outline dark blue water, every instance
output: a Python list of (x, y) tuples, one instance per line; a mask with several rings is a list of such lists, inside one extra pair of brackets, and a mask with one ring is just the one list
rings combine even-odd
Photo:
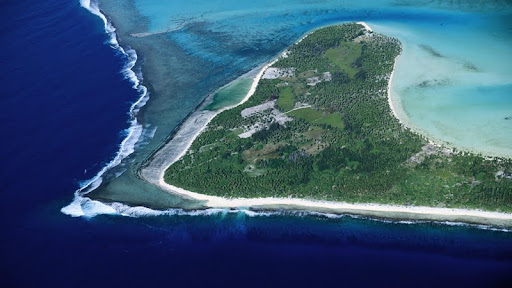
[(81, 287), (166, 286), (173, 287), (278, 286), (320, 287), (332, 284), (339, 286), (424, 287), (448, 287), (455, 284), (468, 287), (504, 287), (512, 281), (512, 234), (466, 227), (426, 223), (417, 225), (388, 223), (345, 217), (337, 219), (313, 216), (282, 215), (251, 217), (240, 213), (194, 216), (182, 215), (147, 218), (126, 218), (118, 216), (102, 216), (90, 219), (72, 218), (60, 213), (59, 209), (68, 203), (82, 180), (91, 178), (114, 156), (129, 124), (127, 112), (138, 94), (120, 72), (127, 59), (106, 44), (108, 38), (99, 19), (80, 7), (78, 1), (3, 1), (0, 5), (0, 78), (2, 85), (0, 97), (0, 119), (2, 135), (0, 154), (0, 212), (2, 228), (0, 248), (0, 287)]

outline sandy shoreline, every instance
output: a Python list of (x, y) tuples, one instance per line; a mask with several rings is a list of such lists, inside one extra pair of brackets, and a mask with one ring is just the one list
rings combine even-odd
[(370, 32), (373, 32), (373, 29), (365, 22), (359, 21), (361, 22), (356, 22), (356, 23), (361, 25), (364, 26), (365, 29)]
[[(192, 127), (197, 130), (182, 137), (186, 140), (177, 143), (182, 144), (179, 153), (175, 153), (173, 157), (159, 161), (157, 154), (149, 166), (142, 171), (141, 175), (150, 182), (173, 194), (186, 198), (204, 202), (203, 205), (209, 208), (237, 208), (244, 207), (258, 209), (276, 209), (305, 210), (338, 214), (354, 214), (385, 218), (407, 220), (423, 220), (461, 222), (506, 227), (512, 227), (512, 213), (503, 213), (478, 210), (443, 208), (402, 206), (396, 205), (387, 205), (367, 203), (355, 204), (340, 202), (321, 201), (295, 198), (235, 198), (231, 199), (192, 192), (165, 182), (164, 175), (167, 168), (184, 155), (188, 150), (193, 142), (207, 126), (210, 121), (220, 112), (235, 107), (244, 103), (253, 95), (260, 80), (265, 70), (276, 62), (280, 58), (278, 57), (262, 68), (255, 78), (248, 93), (240, 103), (220, 110), (216, 112), (198, 112), (198, 119), (204, 115), (198, 126)], [(393, 104), (391, 96), (391, 84), (397, 59), (395, 59), (395, 65), (389, 79), (388, 90), (388, 101), (393, 115), (400, 121)], [(370, 27), (365, 22), (357, 22), (370, 31)], [(197, 123), (197, 119), (192, 116), (191, 123), (187, 128)], [(173, 148), (172, 141), (165, 148)], [(301, 42), (309, 33), (298, 41)], [(177, 138), (181, 136), (178, 131)], [(154, 165), (153, 162), (161, 162)]]
[(454, 144), (454, 143), (440, 139), (439, 138), (416, 126), (409, 117), (405, 111), (396, 92), (393, 94), (391, 90), (396, 67), (401, 58), (402, 53), (395, 58), (395, 61), (388, 85), (388, 101), (392, 114), (399, 122), (402, 126), (423, 137), (428, 140), (428, 142), (438, 147), (452, 150), (453, 153), (472, 154), (481, 156), (489, 159), (498, 158), (503, 158), (512, 159), (512, 154), (508, 152), (498, 151), (487, 149), (488, 150), (483, 149), (471, 148)]
[(389, 79), (387, 93), (387, 97), (389, 106), (394, 117), (403, 125), (403, 124), (402, 120), (398, 117), (397, 111), (395, 110), (395, 106), (393, 102), (391, 91), (392, 82), (395, 71), (397, 61), (400, 56), (399, 54), (395, 59), (394, 62), (393, 68)]
[(488, 225), (503, 227), (512, 227), (512, 214), (477, 210), (415, 206), (386, 205), (369, 203), (354, 204), (342, 202), (319, 201), (313, 200), (294, 198), (235, 198), (231, 199), (192, 192), (166, 183), (162, 177), (160, 184), (161, 187), (170, 192), (192, 199), (205, 202), (204, 205), (211, 208), (236, 208), (245, 207), (259, 209), (307, 210), (326, 213), (341, 214), (352, 214), (370, 216), (390, 219), (409, 220), (421, 220), (440, 221), (459, 222)]

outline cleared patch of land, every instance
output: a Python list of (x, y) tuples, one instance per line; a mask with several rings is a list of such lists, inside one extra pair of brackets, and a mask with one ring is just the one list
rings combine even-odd
[(325, 52), (325, 56), (333, 63), (340, 68), (352, 78), (359, 70), (356, 66), (355, 61), (361, 56), (361, 52), (362, 46), (352, 42), (343, 42), (339, 47), (335, 48), (330, 48)]
[(284, 111), (288, 111), (294, 108), (294, 102), (292, 88), (288, 87), (283, 88), (285, 89), (280, 89), (279, 93), (279, 97), (276, 104)]

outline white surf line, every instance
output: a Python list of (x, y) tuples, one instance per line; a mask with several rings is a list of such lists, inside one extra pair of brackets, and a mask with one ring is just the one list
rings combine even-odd
[(103, 21), (106, 34), (110, 37), (109, 43), (112, 48), (120, 52), (127, 57), (127, 62), (123, 68), (122, 72), (126, 78), (133, 84), (132, 88), (139, 92), (140, 97), (131, 105), (129, 110), (130, 120), (130, 127), (126, 129), (127, 135), (119, 146), (119, 149), (114, 158), (108, 163), (92, 178), (84, 183), (80, 188), (75, 191), (73, 202), (67, 206), (62, 208), (60, 212), (74, 216), (80, 216), (81, 212), (77, 209), (90, 200), (83, 196), (101, 185), (103, 174), (112, 168), (120, 164), (123, 159), (134, 152), (135, 145), (139, 140), (143, 131), (142, 125), (138, 122), (136, 117), (140, 109), (147, 103), (149, 96), (146, 87), (141, 84), (141, 75), (137, 76), (133, 69), (138, 58), (135, 50), (131, 49), (126, 50), (118, 43), (116, 30), (106, 17), (100, 10), (96, 2), (89, 0), (80, 0), (81, 6), (86, 9), (92, 14), (96, 15)]

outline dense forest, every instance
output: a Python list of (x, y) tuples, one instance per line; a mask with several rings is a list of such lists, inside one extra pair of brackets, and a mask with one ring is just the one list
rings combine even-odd
[(186, 155), (169, 167), (165, 174), (165, 181), (195, 192), (228, 197), (293, 197), (337, 201), (475, 208), (512, 212), (512, 161), (508, 159), (488, 159), (478, 155), (465, 154), (431, 144), (421, 136), (403, 127), (392, 114), (387, 99), (387, 87), (394, 63), (401, 50), (398, 40), (368, 31), (360, 24), (343, 24), (317, 30), (292, 47), (272, 67), (273, 75), (265, 73), (252, 97), (242, 105), (218, 114), (192, 145)]

